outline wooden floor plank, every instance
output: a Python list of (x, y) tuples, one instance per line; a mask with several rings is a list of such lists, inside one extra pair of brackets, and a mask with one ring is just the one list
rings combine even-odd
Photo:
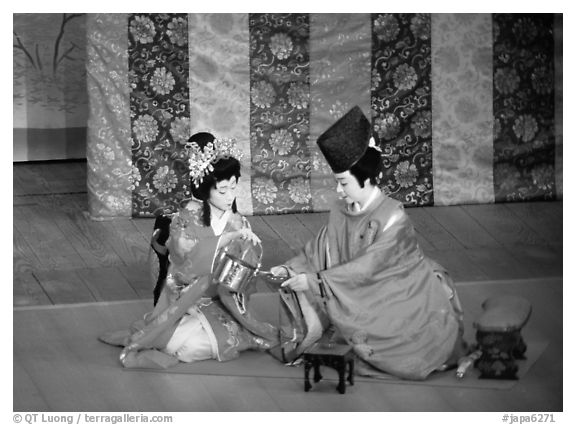
[(488, 234), (482, 226), (459, 206), (451, 206), (449, 207), (437, 207), (425, 209), (430, 215), (448, 232), (455, 238), (466, 248), (501, 246), (493, 237)]
[(13, 306), (36, 305), (50, 305), (52, 302), (32, 272), (14, 272), (13, 277)]
[(287, 214), (285, 215), (275, 215), (263, 216), (263, 220), (276, 232), (281, 239), (285, 241), (292, 250), (300, 250), (304, 244), (315, 235), (308, 228), (304, 227), (298, 219), (292, 214)]
[(51, 185), (39, 165), (39, 163), (33, 163), (19, 162), (13, 164), (13, 179), (17, 181), (19, 189), (26, 195), (35, 194), (44, 194), (51, 193)]
[(288, 260), (295, 256), (298, 252), (297, 250), (289, 248), (287, 244), (282, 240), (279, 239), (275, 240), (263, 240), (262, 244), (263, 248), (262, 269), (268, 271), (271, 267), (283, 264)]
[(152, 279), (149, 273), (149, 262), (144, 263), (130, 264), (129, 265), (117, 266), (116, 269), (128, 282), (139, 298), (144, 299), (153, 298), (153, 293), (152, 293), (154, 286), (152, 282)]
[(261, 238), (263, 251), (262, 265), (262, 269), (267, 270), (271, 267), (277, 265), (282, 264), (287, 260), (295, 255), (297, 251), (296, 249), (292, 249), (265, 221), (261, 216), (252, 216), (247, 218), (254, 232)]
[[(105, 331), (124, 328), (143, 315), (131, 316), (119, 310), (104, 310), (104, 314), (96, 308), (80, 309), (73, 307), (51, 311), (47, 317), (36, 311), (15, 312), (15, 334), (20, 334), (27, 328), (33, 333), (17, 339), (14, 344), (15, 352), (25, 354), (21, 358), (23, 368), (43, 394), (49, 411), (101, 411), (105, 412), (126, 411), (126, 406), (146, 406), (138, 411), (170, 411), (217, 410), (217, 405), (208, 392), (203, 389), (200, 379), (193, 379), (192, 388), (188, 391), (190, 376), (171, 376), (146, 372), (127, 372), (122, 369), (118, 359), (119, 349), (99, 342), (96, 337)], [(20, 406), (20, 411), (29, 411), (21, 399), (13, 404)], [(82, 323), (82, 327), (74, 325), (70, 327), (70, 323)], [(75, 335), (69, 339), (70, 328)], [(176, 387), (185, 390), (173, 392)]]
[(118, 256), (114, 251), (111, 246), (102, 236), (102, 232), (99, 231), (100, 223), (92, 223), (84, 217), (83, 212), (63, 213), (55, 212), (52, 217), (54, 221), (61, 230), (68, 242), (82, 258), (87, 267), (105, 267), (118, 264), (120, 260)]
[(153, 232), (155, 218), (132, 218), (132, 222), (134, 226), (138, 229), (140, 233), (145, 239), (149, 241)]
[[(59, 339), (60, 344), (49, 344), (42, 336), (37, 334), (38, 339), (43, 342), (42, 354), (31, 353), (19, 361), (28, 375), (33, 377), (34, 383), (41, 393), (48, 407), (47, 411), (55, 411), (54, 406), (61, 406), (60, 411), (73, 412), (78, 410), (78, 397), (85, 397), (87, 392), (90, 388), (94, 389), (93, 383), (85, 381), (91, 374), (86, 362), (76, 359), (68, 349), (64, 339)], [(87, 398), (84, 403), (90, 408), (94, 407), (95, 402)], [(58, 327), (55, 329), (62, 329), (54, 321), (50, 321), (41, 329), (46, 329), (48, 324)], [(27, 348), (21, 346), (15, 349), (23, 350)], [(80, 380), (74, 383), (74, 376)], [(102, 397), (107, 397), (105, 392)], [(68, 359), (64, 361), (58, 359)]]
[(38, 257), (31, 248), (28, 242), (23, 237), (19, 230), (13, 226), (13, 271), (14, 273), (31, 271), (42, 268), (42, 264)]
[(246, 218), (249, 222), (252, 229), (262, 240), (266, 239), (273, 240), (280, 238), (275, 231), (269, 226), (262, 216), (250, 216)]
[(79, 235), (83, 235), (83, 238), (77, 237), (81, 241), (85, 242), (81, 245), (88, 249), (89, 253), (86, 253), (86, 257), (91, 256), (90, 260), (85, 259), (86, 263), (95, 267), (100, 266), (104, 267), (122, 264), (124, 264), (114, 248), (115, 244), (115, 239), (108, 238), (103, 228), (105, 225), (101, 222), (97, 222), (90, 219), (86, 216), (85, 212), (77, 212), (68, 214), (69, 222), (69, 227), (73, 226), (79, 230)]
[(471, 216), (495, 239), (502, 245), (525, 244), (546, 244), (545, 240), (527, 226), (521, 221), (507, 208), (505, 204), (496, 204), (492, 205), (466, 205), (461, 207)]
[(99, 222), (103, 232), (107, 237), (114, 241), (113, 248), (116, 253), (123, 261), (125, 265), (136, 263), (142, 263), (146, 261), (149, 247), (149, 237), (145, 238), (143, 234), (136, 228), (131, 219), (127, 218)]
[[(250, 411), (261, 412), (278, 411), (282, 408), (270, 395), (265, 388), (257, 378), (225, 376), (221, 376), (220, 379), (215, 380), (210, 378), (201, 377), (201, 381), (202, 385), (216, 402), (217, 411), (224, 412), (243, 412)], [(221, 389), (226, 387), (227, 391)], [(251, 388), (247, 392), (246, 388)]]
[(538, 245), (515, 244), (504, 247), (510, 254), (521, 266), (528, 273), (533, 277), (556, 276), (563, 276), (563, 262), (562, 251), (558, 252), (550, 247)]
[(28, 193), (27, 192), (25, 188), (21, 183), (20, 181), (21, 180), (16, 177), (15, 173), (13, 173), (12, 185), (13, 193), (13, 197), (22, 196), (26, 195)]
[(114, 267), (101, 267), (97, 268), (87, 268), (75, 270), (76, 275), (84, 282), (97, 301), (129, 300), (138, 298), (137, 294), (128, 281), (118, 269)]
[(563, 237), (563, 228), (562, 203), (558, 202), (519, 202), (506, 204), (506, 208), (514, 214), (533, 231), (539, 236), (551, 245), (562, 245)]
[(48, 189), (49, 193), (66, 193), (87, 192), (86, 181), (86, 174), (85, 172), (86, 166), (80, 162), (76, 161), (57, 161), (55, 162), (40, 162), (37, 164), (39, 172), (45, 177), (49, 185)]
[(86, 267), (86, 263), (78, 253), (68, 242), (66, 236), (56, 224), (52, 218), (56, 213), (40, 206), (31, 206), (18, 208), (18, 214), (14, 214), (14, 224), (38, 258), (42, 264), (43, 269), (81, 268)]
[(489, 280), (510, 279), (522, 279), (531, 277), (531, 271), (526, 269), (525, 265), (517, 261), (509, 252), (506, 248), (473, 248), (465, 251), (466, 255), (476, 266), (480, 270), (484, 273)]
[(93, 302), (97, 300), (81, 278), (76, 274), (75, 270), (42, 270), (33, 272), (43, 289), (50, 298), (54, 304), (65, 304), (74, 303)]
[(327, 212), (320, 212), (318, 213), (307, 213), (295, 214), (295, 217), (299, 220), (301, 224), (312, 232), (312, 234), (317, 235), (321, 228), (328, 223), (329, 213)]
[(13, 361), (13, 376), (17, 376), (19, 378), (13, 380), (13, 407), (15, 412), (32, 412), (49, 411), (49, 407), (42, 393), (21, 363), (17, 356), (14, 356)]
[(105, 222), (90, 219), (86, 209), (87, 199), (86, 194), (69, 194), (61, 195), (34, 197), (39, 204), (52, 211), (58, 211), (63, 214), (56, 214), (57, 223), (77, 251), (82, 257), (88, 267), (105, 267), (122, 264), (126, 264), (118, 253), (126, 254), (118, 246), (121, 235), (114, 233), (114, 228)]
[(424, 239), (433, 247), (440, 250), (447, 250), (462, 249), (464, 248), (463, 244), (443, 228), (441, 224), (434, 218), (433, 214), (429, 213), (425, 207), (416, 207), (412, 208), (406, 208), (406, 212), (412, 221), (417, 232)]
[(483, 271), (475, 262), (468, 257), (467, 250), (435, 250), (430, 251), (424, 250), (425, 254), (445, 268), (455, 282), (469, 281), (486, 280), (490, 279), (489, 276), (494, 274), (486, 271), (486, 266)]
[(415, 232), (420, 248), (425, 251), (435, 251), (436, 249), (426, 238), (426, 237), (419, 232), (415, 227)]

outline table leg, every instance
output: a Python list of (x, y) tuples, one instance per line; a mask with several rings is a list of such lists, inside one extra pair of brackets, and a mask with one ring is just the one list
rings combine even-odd
[(306, 393), (307, 392), (311, 389), (311, 385), (309, 379), (309, 373), (311, 368), (311, 364), (309, 360), (305, 360), (304, 364), (305, 366), (305, 383), (304, 388)]
[(355, 360), (352, 359), (348, 360), (348, 380), (350, 384), (350, 385), (354, 385), (354, 361)]
[(345, 378), (346, 370), (346, 361), (342, 358), (338, 363), (338, 369), (337, 367), (339, 377), (338, 392), (339, 390), (340, 394), (345, 394), (346, 388)]
[(320, 362), (318, 359), (314, 359), (314, 381), (315, 383), (319, 382), (322, 378), (322, 376), (320, 372)]

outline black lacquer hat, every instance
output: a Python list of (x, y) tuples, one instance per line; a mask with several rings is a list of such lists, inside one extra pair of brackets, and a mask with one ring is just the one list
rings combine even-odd
[(349, 170), (365, 153), (368, 147), (371, 134), (371, 126), (370, 122), (363, 113), (359, 106), (355, 106), (337, 121), (318, 138), (317, 143), (326, 160), (334, 173), (340, 173)]

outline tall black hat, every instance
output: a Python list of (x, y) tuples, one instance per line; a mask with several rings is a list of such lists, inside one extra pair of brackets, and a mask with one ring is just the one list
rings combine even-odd
[(355, 106), (337, 121), (318, 138), (317, 143), (321, 151), (328, 163), (334, 173), (340, 173), (350, 169), (365, 153), (368, 147), (371, 134), (371, 125), (369, 121), (358, 106)]

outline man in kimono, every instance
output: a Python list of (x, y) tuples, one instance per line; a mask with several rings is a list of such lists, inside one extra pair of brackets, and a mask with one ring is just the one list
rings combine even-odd
[(273, 273), (291, 276), (282, 286), (292, 289), (305, 304), (314, 307), (303, 312), (311, 333), (303, 343), (303, 350), (314, 343), (329, 326), (335, 332), (333, 339), (350, 344), (360, 360), (357, 364), (357, 373), (368, 375), (391, 374), (405, 379), (422, 380), (435, 370), (443, 370), (455, 364), (458, 358), (466, 353), (463, 338), (462, 312), (452, 280), (444, 269), (424, 255), (418, 243), (414, 229), (401, 203), (385, 195), (377, 186), (382, 167), (380, 151), (371, 137), (370, 123), (357, 105), (323, 133), (317, 142), (334, 174), (339, 198), (331, 208), (328, 223), (303, 248), (299, 254), (282, 265), (272, 268)]

